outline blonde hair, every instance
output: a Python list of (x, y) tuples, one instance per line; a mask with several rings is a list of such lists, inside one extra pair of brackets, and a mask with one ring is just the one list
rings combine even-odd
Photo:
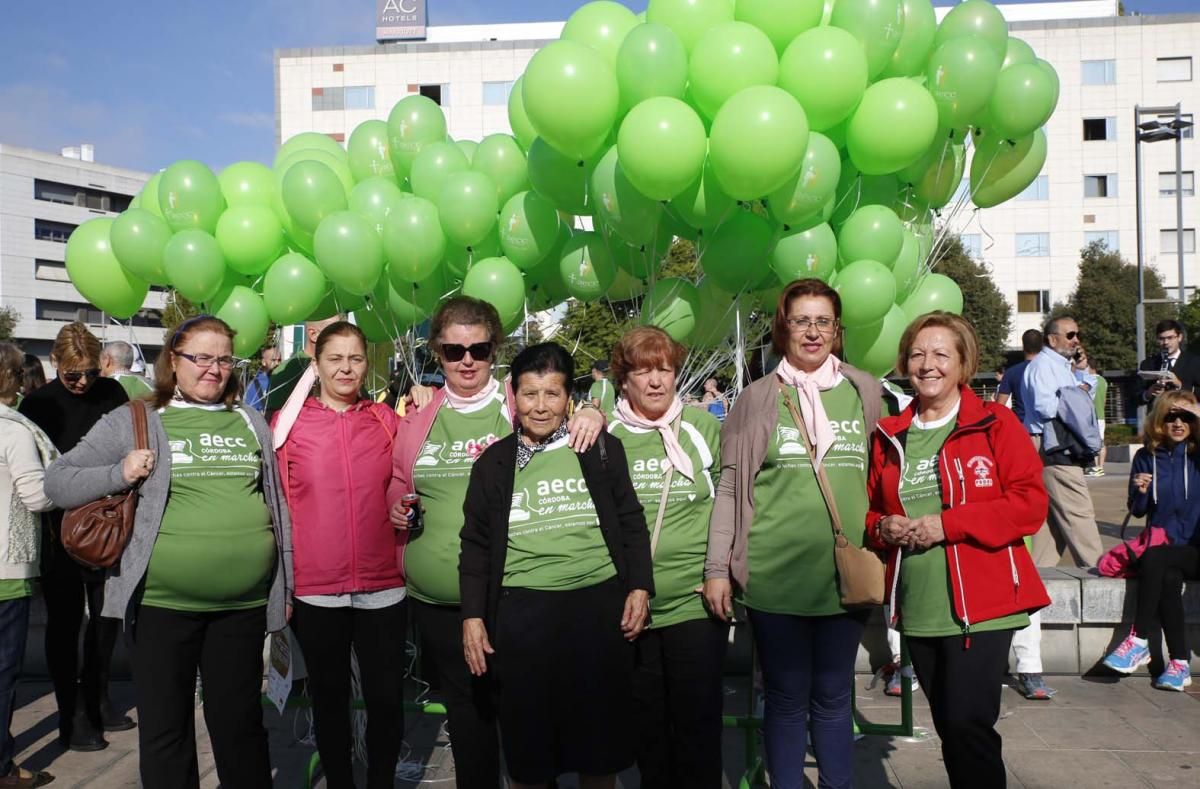
[(906, 329), (900, 340), (897, 361), (897, 371), (907, 376), (908, 364), (908, 357), (919, 333), (926, 328), (945, 328), (954, 334), (956, 348), (959, 354), (961, 366), (959, 385), (969, 383), (978, 370), (980, 352), (978, 339), (973, 327), (966, 319), (952, 313), (941, 311), (934, 311), (920, 316), (913, 320)]
[[(1196, 404), (1198, 399), (1191, 391), (1173, 390), (1162, 393), (1156, 398), (1150, 412), (1145, 429), (1144, 438), (1144, 445), (1151, 453), (1167, 441), (1166, 416), (1181, 403)], [(1187, 441), (1189, 455), (1200, 450), (1200, 430), (1196, 420), (1192, 420)]]
[(51, 359), (58, 369), (87, 369), (99, 367), (102, 348), (99, 339), (81, 322), (72, 322), (62, 327), (59, 331), (51, 351)]
[(0, 400), (13, 401), (22, 389), (24, 382), (24, 353), (12, 343), (0, 343)]

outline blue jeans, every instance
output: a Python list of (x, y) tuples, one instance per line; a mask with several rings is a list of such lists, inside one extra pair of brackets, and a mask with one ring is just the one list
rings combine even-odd
[(14, 740), (10, 730), (15, 704), (16, 684), (22, 669), (30, 614), (31, 597), (25, 597), (0, 602), (0, 777), (9, 775), (13, 768)]
[(833, 789), (851, 786), (853, 776), (852, 683), (857, 646), (861, 639), (868, 611), (817, 618), (749, 611), (765, 686), (764, 736), (767, 762), (773, 789), (798, 789), (805, 786), (804, 771), (807, 736), (810, 732), (819, 771), (819, 787)]

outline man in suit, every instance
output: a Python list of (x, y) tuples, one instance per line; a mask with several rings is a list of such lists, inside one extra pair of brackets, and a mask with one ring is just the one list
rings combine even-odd
[(1140, 371), (1166, 371), (1171, 373), (1170, 377), (1160, 380), (1144, 382), (1142, 400), (1149, 406), (1159, 394), (1169, 389), (1181, 389), (1195, 392), (1200, 382), (1200, 357), (1183, 351), (1184, 331), (1181, 323), (1172, 319), (1159, 321), (1155, 328), (1160, 353), (1144, 360), (1139, 367)]

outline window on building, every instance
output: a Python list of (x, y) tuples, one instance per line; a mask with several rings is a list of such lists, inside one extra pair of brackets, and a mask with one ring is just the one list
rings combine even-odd
[[(1178, 234), (1176, 228), (1160, 230), (1160, 250), (1162, 255), (1177, 255), (1177, 246)], [(1195, 229), (1185, 228), (1183, 231), (1184, 254), (1195, 254)]]
[(967, 254), (976, 259), (982, 259), (982, 239), (981, 234), (962, 234), (960, 237), (964, 250)]
[(1081, 62), (1081, 81), (1083, 85), (1111, 85), (1116, 83), (1115, 69), (1115, 60), (1108, 59), (1106, 60), (1085, 60)]
[(65, 244), (77, 225), (49, 220), (34, 219), (34, 239), (56, 242)]
[(88, 208), (94, 210), (120, 213), (128, 208), (133, 197), (95, 188), (71, 185), (40, 179), (34, 179), (34, 198), (42, 201)]
[(1086, 118), (1082, 119), (1084, 141), (1110, 141), (1116, 139), (1116, 117), (1100, 117), (1098, 118)]
[(64, 262), (38, 258), (34, 260), (35, 278), (41, 280), (68, 282), (70, 281)]
[(418, 90), (419, 94), (431, 99), (440, 106), (447, 106), (449, 102), (449, 84), (429, 84), (427, 85), (419, 85)]
[(1084, 236), (1085, 246), (1089, 246), (1094, 243), (1099, 242), (1103, 243), (1108, 251), (1119, 251), (1119, 231), (1113, 230), (1106, 230), (1102, 231), (1085, 231)]
[(1174, 57), (1158, 58), (1156, 62), (1157, 82), (1181, 82), (1192, 81), (1192, 58), (1188, 56)]
[(1023, 191), (1017, 196), (1017, 200), (1032, 201), (1048, 200), (1048, 176), (1043, 174), (1036, 177), (1034, 181)]
[[(35, 299), (35, 319), (42, 320), (68, 322), (79, 320), (85, 323), (104, 325), (107, 321), (103, 312), (89, 303), (81, 302), (39, 299)], [(137, 312), (128, 323), (134, 326), (153, 327), (161, 327), (162, 311), (155, 309), (144, 309)]]
[(1109, 198), (1117, 196), (1117, 174), (1084, 175), (1084, 198)]
[(345, 87), (325, 87), (312, 89), (312, 111), (333, 111), (363, 109), (373, 109), (375, 100), (375, 88), (371, 86), (349, 86)]
[(1027, 291), (1018, 291), (1017, 298), (1017, 311), (1020, 313), (1035, 313), (1039, 314), (1047, 312), (1050, 307), (1049, 290), (1029, 290)]
[(1049, 256), (1049, 233), (1041, 232), (1037, 233), (1015, 233), (1015, 255), (1019, 257), (1044, 257)]
[(375, 88), (372, 86), (362, 86), (358, 87), (348, 87), (344, 88), (344, 94), (345, 108), (349, 110), (374, 109), (375, 103)]
[(482, 102), (486, 106), (506, 106), (514, 83), (510, 81), (488, 82), (484, 81), (483, 86)]
[[(1176, 188), (1176, 171), (1159, 171), (1159, 193), (1160, 197), (1174, 197)], [(1194, 178), (1194, 171), (1182, 171), (1182, 194), (1186, 197), (1191, 197), (1195, 195)]]

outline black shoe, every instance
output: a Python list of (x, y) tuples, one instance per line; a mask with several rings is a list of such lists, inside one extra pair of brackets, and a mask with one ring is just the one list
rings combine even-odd
[(108, 706), (102, 706), (101, 713), (102, 727), (105, 732), (118, 732), (130, 730), (136, 727), (136, 724), (130, 716), (122, 714)]
[(76, 731), (71, 736), (69, 740), (65, 741), (60, 737), (59, 741), (61, 745), (71, 751), (80, 752), (95, 752), (107, 748), (109, 744), (99, 732), (86, 732)]

